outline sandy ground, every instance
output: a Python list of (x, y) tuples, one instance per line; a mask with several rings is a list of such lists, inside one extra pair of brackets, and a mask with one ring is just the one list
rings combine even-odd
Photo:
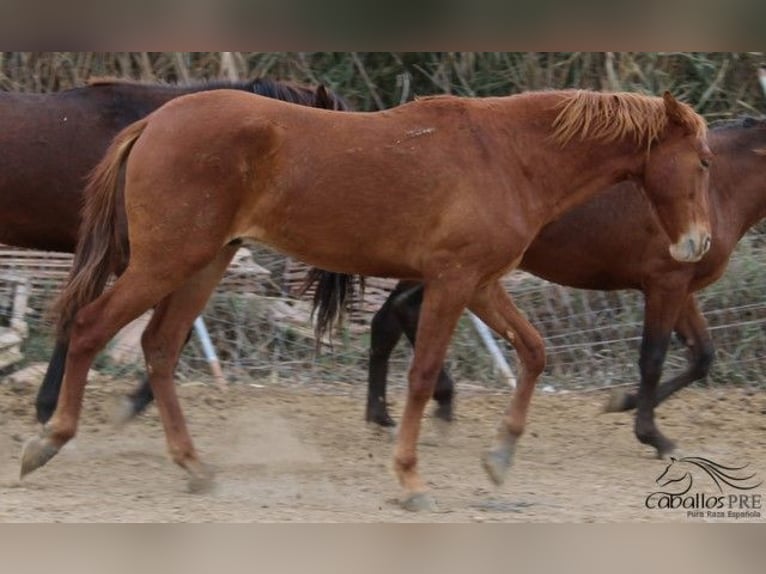
[[(214, 492), (200, 495), (187, 493), (185, 473), (168, 460), (156, 408), (119, 431), (109, 421), (117, 397), (133, 384), (103, 381), (89, 384), (79, 436), (51, 462), (20, 482), (17, 478), (22, 441), (37, 432), (32, 406), (35, 389), (31, 384), (0, 382), (0, 522), (494, 522), (695, 521), (682, 510), (646, 509), (645, 498), (655, 487), (655, 480), (667, 465), (633, 438), (631, 414), (599, 414), (608, 392), (553, 394), (539, 393), (534, 397), (528, 430), (518, 448), (515, 465), (505, 485), (496, 489), (486, 478), (478, 461), (509, 398), (493, 391), (460, 390), (457, 418), (446, 435), (430, 416), (425, 422), (420, 446), (421, 468), (438, 503), (438, 512), (410, 513), (398, 507), (399, 489), (391, 470), (392, 442), (387, 434), (362, 423), (363, 386), (328, 385), (319, 389), (234, 385), (225, 392), (206, 385), (180, 385), (179, 390), (200, 455), (218, 469)], [(692, 388), (672, 399), (659, 410), (659, 425), (682, 446), (681, 454), (706, 456), (726, 465), (750, 464), (749, 469), (766, 480), (766, 392), (739, 389)], [(404, 406), (402, 390), (393, 392), (395, 414)], [(753, 492), (766, 495), (766, 482)]]

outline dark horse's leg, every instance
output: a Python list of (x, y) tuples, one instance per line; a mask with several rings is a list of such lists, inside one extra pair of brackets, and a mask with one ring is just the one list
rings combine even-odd
[(125, 424), (145, 411), (148, 406), (153, 402), (154, 396), (150, 384), (148, 375), (144, 374), (142, 379), (138, 386), (124, 397), (123, 401), (124, 405), (115, 422), (119, 425)]
[(389, 359), (392, 352), (401, 337), (403, 331), (402, 326), (393, 310), (394, 302), (398, 296), (402, 296), (407, 287), (405, 283), (400, 282), (372, 318), (371, 323), (371, 335), (368, 372), (368, 390), (365, 420), (379, 425), (383, 427), (393, 427), (396, 423), (389, 415), (386, 397), (386, 391)]
[(663, 457), (675, 449), (675, 444), (663, 435), (656, 426), (654, 412), (657, 401), (657, 385), (661, 376), (662, 368), (668, 348), (673, 327), (676, 323), (686, 299), (686, 292), (676, 289), (660, 289), (647, 292), (644, 314), (644, 326), (639, 363), (641, 377), (636, 404), (635, 434), (640, 442), (653, 446), (657, 451), (658, 457)]
[[(693, 382), (704, 378), (708, 374), (714, 358), (714, 349), (711, 337), (704, 318), (698, 307), (696, 298), (690, 294), (675, 327), (676, 334), (686, 345), (689, 351), (689, 364), (687, 369), (679, 375), (659, 385), (656, 392), (656, 404), (658, 405), (673, 394)], [(607, 412), (617, 412), (630, 410), (636, 408), (638, 396), (636, 392), (625, 392), (616, 395), (611, 399), (607, 407)]]
[(35, 404), (36, 408), (36, 417), (38, 421), (43, 424), (47, 422), (51, 417), (56, 407), (63, 377), (68, 347), (68, 343), (58, 341), (55, 346), (46, 372), (42, 383), (38, 391)]
[[(388, 412), (386, 398), (386, 390), (388, 363), (392, 352), (403, 332), (414, 347), (419, 314), (423, 298), (423, 289), (422, 284), (404, 281), (399, 283), (373, 318), (371, 325), (371, 343), (368, 379), (368, 397), (366, 415), (366, 420), (387, 427), (395, 424)], [(439, 374), (433, 396), (438, 405), (435, 413), (437, 417), (446, 421), (452, 421), (453, 414), (454, 383), (443, 368)]]

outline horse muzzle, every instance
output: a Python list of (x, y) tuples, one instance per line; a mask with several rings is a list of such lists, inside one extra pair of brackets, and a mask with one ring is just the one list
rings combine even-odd
[(682, 235), (678, 242), (670, 246), (669, 251), (671, 256), (676, 260), (682, 262), (697, 262), (705, 255), (710, 248), (712, 242), (710, 233), (706, 230), (695, 230)]

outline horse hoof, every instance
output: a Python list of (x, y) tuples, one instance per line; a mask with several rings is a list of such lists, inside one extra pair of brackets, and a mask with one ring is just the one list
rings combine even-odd
[(434, 411), (434, 415), (436, 419), (442, 421), (446, 423), (451, 423), (454, 418), (452, 404), (439, 404)]
[(433, 512), (437, 510), (437, 506), (433, 497), (427, 493), (423, 492), (417, 492), (419, 493), (414, 493), (406, 497), (401, 503), (402, 508), (408, 511), (415, 512)]
[(200, 494), (209, 493), (213, 488), (215, 484), (215, 474), (212, 468), (208, 465), (200, 463), (199, 467), (192, 470), (189, 470), (190, 474), (187, 485), (188, 487), (188, 491), (193, 494)]
[(655, 447), (657, 451), (657, 458), (663, 460), (668, 459), (672, 455), (678, 455), (677, 448), (676, 444), (672, 441), (668, 439), (663, 439), (656, 444)]
[(604, 408), (604, 412), (609, 413), (630, 411), (630, 394), (622, 390), (614, 390), (611, 394)]
[(398, 432), (398, 426), (381, 426), (373, 422), (368, 422), (367, 425), (371, 432), (377, 436), (381, 436), (388, 440), (388, 442), (392, 443), (396, 441)]
[(490, 480), (497, 486), (502, 485), (512, 464), (512, 458), (513, 454), (511, 449), (498, 448), (487, 451), (482, 459), (483, 466)]
[(31, 472), (44, 465), (57, 454), (60, 448), (53, 443), (49, 437), (32, 437), (27, 441), (23, 447), (21, 465), (20, 478), (22, 478)]
[(391, 417), (386, 410), (380, 411), (372, 410), (368, 410), (365, 419), (368, 423), (372, 423), (384, 428), (395, 427), (396, 423)]

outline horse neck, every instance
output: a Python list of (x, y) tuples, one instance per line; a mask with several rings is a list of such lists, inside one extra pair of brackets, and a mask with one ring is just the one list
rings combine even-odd
[(760, 167), (764, 162), (763, 158), (759, 158), (752, 150), (727, 145), (711, 131), (711, 147), (716, 155), (711, 174), (711, 215), (715, 216), (718, 235), (731, 234), (734, 241), (738, 240), (754, 225), (766, 217), (766, 184)]
[(591, 140), (580, 141), (577, 135), (563, 146), (553, 138), (554, 122), (559, 112), (560, 95), (555, 92), (537, 92), (501, 98), (478, 99), (476, 111), (484, 110), (487, 115), (483, 124), (492, 135), (491, 140), (481, 142), (485, 149), (490, 148), (496, 164), (505, 170), (510, 166), (532, 184), (514, 192), (525, 194), (530, 205), (540, 205), (541, 221), (535, 222), (544, 225), (614, 184), (641, 173), (646, 159), (646, 151), (632, 140), (607, 143)]
[(540, 164), (547, 184), (546, 194), (551, 208), (551, 219), (555, 219), (567, 211), (585, 202), (600, 192), (609, 188), (613, 185), (641, 174), (646, 160), (646, 151), (637, 147), (633, 141), (607, 144), (589, 141), (572, 141), (562, 149), (555, 150), (545, 162)]

